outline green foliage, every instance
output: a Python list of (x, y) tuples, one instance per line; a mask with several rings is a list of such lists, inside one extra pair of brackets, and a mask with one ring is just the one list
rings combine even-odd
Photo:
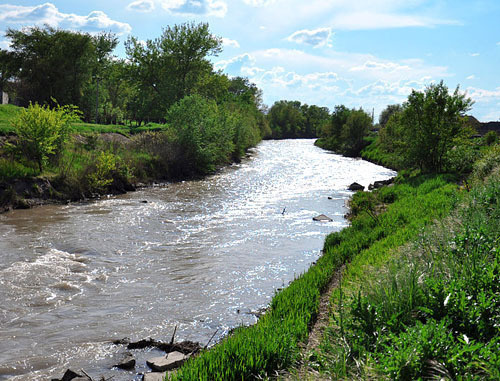
[(214, 101), (210, 101), (195, 95), (186, 97), (170, 108), (167, 118), (170, 128), (173, 129), (177, 145), (182, 148), (182, 152), (175, 165), (176, 169), (189, 174), (206, 174), (214, 171), (217, 166), (228, 162), (233, 151), (234, 119), (226, 110), (220, 109)]
[(470, 108), (473, 102), (460, 93), (458, 86), (451, 96), (446, 86), (441, 82), (437, 84), (433, 84), (427, 87), (423, 93), (413, 90), (405, 103), (401, 112), (393, 115), (381, 133), (383, 143), (387, 149), (392, 149), (404, 158), (407, 166), (414, 166), (426, 171), (435, 171), (440, 172), (445, 169), (446, 156), (450, 149), (456, 144), (457, 140), (466, 138), (473, 132), (466, 125), (464, 115)]
[[(407, 220), (400, 228), (367, 249), (354, 259), (343, 280), (342, 300), (335, 318), (338, 326), (332, 326), (324, 339), (322, 364), (340, 378), (388, 378), (401, 380), (438, 378), (457, 379), (495, 379), (499, 375), (500, 315), (499, 287), (500, 261), (499, 238), (500, 230), (500, 177), (495, 170), (486, 183), (477, 183), (469, 193), (461, 194), (464, 198), (460, 208), (452, 216), (454, 223), (418, 236), (418, 227), (426, 213), (437, 213), (441, 217), (454, 203), (441, 178), (414, 178), (395, 186), (396, 201), (379, 218), (381, 224), (395, 210), (398, 223)], [(402, 218), (403, 204), (413, 202), (411, 218)], [(325, 249), (344, 243), (338, 232), (335, 239), (326, 242)], [(402, 246), (400, 253), (388, 251), (399, 246), (411, 239), (415, 244)], [(358, 213), (358, 220), (363, 218), (363, 213)], [(354, 221), (353, 226), (359, 226), (360, 222)]]
[(379, 117), (379, 123), (381, 127), (385, 127), (392, 115), (399, 113), (402, 111), (402, 106), (399, 104), (395, 104), (391, 105), (388, 105), (381, 113)]
[(92, 191), (103, 192), (113, 181), (115, 174), (119, 167), (119, 160), (113, 153), (109, 152), (101, 152), (95, 161), (95, 165), (91, 172), (88, 175), (88, 180), (89, 186)]
[(89, 79), (93, 49), (91, 35), (55, 29), (48, 26), (44, 28), (35, 27), (19, 30), (7, 29), (6, 37), (10, 40), (12, 49), (19, 65), (16, 75), (22, 84), (17, 91), (17, 95), (24, 105), (37, 102), (41, 104), (50, 103), (53, 97), (63, 104), (79, 104), (81, 97), (83, 84)]
[(342, 153), (348, 156), (358, 156), (365, 145), (364, 137), (368, 134), (369, 130), (372, 125), (371, 117), (367, 113), (360, 109), (361, 110), (352, 110), (349, 115), (346, 122), (343, 126), (341, 131)]
[(15, 129), (12, 125), (12, 121), (15, 119), (21, 108), (13, 105), (0, 105), (0, 135), (6, 135), (10, 133), (14, 133)]
[(179, 25), (168, 26), (159, 39), (149, 40), (144, 45), (135, 37), (130, 37), (126, 43), (126, 51), (131, 64), (130, 70), (139, 98), (134, 106), (135, 112), (156, 120), (161, 120), (171, 105), (179, 101), (186, 96), (200, 92), (206, 83), (205, 79), (212, 74), (212, 65), (206, 57), (211, 56), (216, 56), (221, 50), (222, 43), (221, 39), (212, 35), (209, 30), (208, 24), (204, 23), (197, 24), (191, 23), (187, 23)]
[(21, 178), (31, 177), (37, 175), (37, 171), (33, 168), (25, 166), (18, 162), (4, 158), (0, 158), (0, 180), (4, 181), (7, 180)]
[(323, 126), (321, 134), (321, 138), (317, 140), (315, 144), (322, 148), (334, 151), (345, 155), (354, 157), (359, 155), (361, 151), (367, 144), (366, 139), (369, 133), (372, 123), (371, 117), (361, 109), (349, 109), (342, 105), (336, 106), (329, 123)]
[(317, 137), (319, 132), (328, 121), (329, 117), (329, 112), (327, 108), (323, 107), (303, 105), (297, 101), (287, 101), (284, 100), (275, 102), (269, 111), (268, 118), (272, 133), (272, 138), (277, 139), (302, 138), (312, 138)]
[(497, 143), (499, 139), (498, 134), (494, 131), (488, 131), (484, 136), (484, 141), (486, 145), (492, 145)]
[(26, 159), (33, 162), (37, 165), (40, 172), (42, 172), (50, 157), (57, 155), (62, 149), (69, 132), (70, 124), (78, 119), (78, 110), (70, 106), (65, 106), (52, 109), (47, 106), (31, 105), (26, 109), (22, 109), (16, 118), (12, 122), (18, 137), (17, 143), (11, 147), (14, 152)]

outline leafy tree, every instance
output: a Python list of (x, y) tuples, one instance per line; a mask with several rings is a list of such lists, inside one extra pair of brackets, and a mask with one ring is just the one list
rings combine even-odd
[(16, 75), (21, 82), (17, 95), (26, 106), (30, 102), (45, 103), (50, 104), (53, 97), (63, 104), (79, 104), (81, 99), (83, 86), (90, 77), (93, 50), (92, 37), (87, 34), (55, 29), (48, 26), (44, 28), (35, 27), (19, 30), (7, 29), (6, 36), (11, 42), (10, 46), (18, 62), (19, 70)]
[(17, 73), (17, 69), (18, 63), (16, 62), (16, 58), (12, 52), (6, 50), (0, 49), (0, 93), (7, 90), (8, 85), (13, 76)]
[(404, 105), (400, 122), (403, 139), (403, 148), (400, 153), (406, 158), (408, 163), (427, 171), (442, 171), (447, 152), (456, 144), (456, 139), (470, 134), (470, 130), (465, 127), (464, 115), (471, 108), (473, 101), (460, 92), (458, 86), (451, 95), (442, 81), (438, 84), (431, 84), (422, 92), (413, 90)]
[(189, 174), (206, 174), (212, 172), (218, 165), (229, 162), (233, 150), (234, 120), (225, 110), (220, 110), (215, 101), (206, 99), (198, 95), (192, 95), (184, 98), (170, 108), (167, 116), (167, 120), (175, 138), (177, 145), (182, 148), (180, 156), (175, 164), (177, 170)]
[(207, 57), (218, 55), (222, 48), (222, 40), (210, 33), (208, 24), (204, 23), (196, 24), (190, 23), (166, 27), (161, 37), (154, 40), (149, 40), (143, 43), (134, 37), (129, 38), (126, 44), (126, 52), (131, 63), (132, 73), (137, 89), (145, 94), (152, 101), (144, 105), (150, 109), (156, 109), (157, 113), (153, 116), (164, 115), (169, 107), (187, 95), (195, 94), (204, 85), (211, 82), (206, 78), (213, 74), (213, 67)]
[(53, 109), (46, 105), (30, 104), (28, 108), (22, 109), (12, 123), (15, 128), (18, 139), (15, 146), (11, 145), (8, 147), (23, 158), (33, 162), (37, 165), (41, 174), (50, 157), (58, 154), (62, 149), (69, 132), (70, 124), (75, 121), (79, 120), (79, 113), (76, 108), (69, 106), (62, 107), (58, 106)]
[(283, 139), (302, 137), (305, 129), (305, 122), (306, 120), (301, 109), (301, 103), (297, 101), (288, 101), (282, 100), (274, 103), (274, 104), (269, 111), (268, 118), (272, 132), (272, 138)]
[(379, 117), (379, 123), (381, 127), (384, 127), (387, 123), (392, 115), (396, 113), (401, 112), (402, 108), (403, 107), (399, 104), (395, 104), (391, 105), (388, 105), (381, 113)]
[(349, 156), (357, 156), (365, 146), (364, 138), (368, 133), (372, 124), (372, 120), (371, 116), (361, 109), (359, 110), (353, 110), (350, 112), (345, 124), (343, 126), (341, 131), (342, 151), (345, 154)]

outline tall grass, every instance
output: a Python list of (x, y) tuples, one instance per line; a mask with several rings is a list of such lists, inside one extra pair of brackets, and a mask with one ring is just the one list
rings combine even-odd
[[(470, 192), (463, 191), (454, 196), (435, 180), (428, 180), (417, 188), (428, 193), (419, 195), (413, 200), (416, 207), (434, 214), (430, 208), (439, 209), (440, 222), (435, 224), (432, 229), (422, 230), (417, 228), (418, 221), (425, 217), (418, 211), (411, 216), (411, 224), (375, 244), (355, 258), (348, 268), (342, 283), (342, 301), (339, 290), (333, 296), (332, 301), (336, 308), (332, 317), (336, 323), (327, 330), (322, 345), (322, 359), (323, 371), (338, 379), (355, 378), (387, 378), (403, 380), (443, 378), (448, 379), (498, 379), (500, 375), (500, 249), (500, 176), (492, 175), (485, 183), (477, 182)], [(448, 219), (442, 219), (451, 205), (450, 200), (460, 201), (460, 207)]]

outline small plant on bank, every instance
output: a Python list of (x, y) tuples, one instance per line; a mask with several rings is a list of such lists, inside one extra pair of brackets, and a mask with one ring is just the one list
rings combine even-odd
[(18, 115), (12, 122), (18, 137), (17, 143), (8, 145), (8, 148), (22, 161), (23, 159), (31, 163), (35, 164), (39, 172), (42, 173), (50, 158), (56, 157), (62, 151), (64, 144), (67, 139), (69, 130), (71, 123), (79, 120), (79, 113), (75, 106), (58, 106), (52, 109), (48, 106), (41, 106), (35, 103), (25, 109), (21, 109)]

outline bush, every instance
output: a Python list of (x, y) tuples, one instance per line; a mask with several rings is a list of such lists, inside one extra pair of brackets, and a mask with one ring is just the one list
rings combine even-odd
[(56, 107), (52, 109), (47, 106), (41, 106), (37, 104), (31, 104), (27, 109), (22, 109), (12, 123), (15, 129), (18, 139), (17, 143), (9, 146), (15, 154), (35, 163), (40, 173), (42, 172), (50, 157), (53, 157), (60, 153), (67, 138), (71, 122), (79, 120), (79, 112), (75, 107), (71, 106)]

